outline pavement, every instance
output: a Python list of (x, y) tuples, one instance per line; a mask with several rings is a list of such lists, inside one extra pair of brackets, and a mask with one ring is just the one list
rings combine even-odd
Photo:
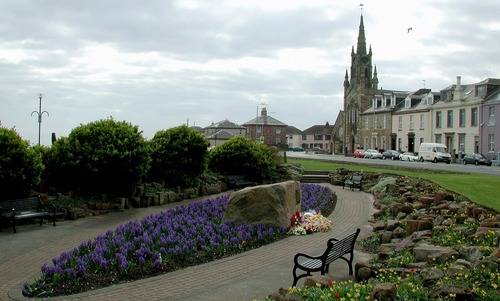
[(489, 175), (500, 176), (500, 167), (496, 166), (486, 166), (482, 165), (478, 166), (473, 165), (453, 164), (425, 162), (413, 162), (394, 160), (369, 159), (349, 157), (342, 155), (334, 155), (316, 154), (301, 152), (286, 152), (287, 157), (319, 160), (343, 163), (354, 163), (376, 165), (402, 167), (402, 168), (432, 170), (456, 172), (471, 173), (485, 174)]
[[(332, 237), (341, 238), (355, 231), (359, 226), (362, 230), (359, 240), (371, 230), (367, 223), (369, 217), (373, 212), (373, 197), (363, 192), (345, 190), (325, 183), (337, 193), (338, 199), (337, 205), (330, 217), (334, 223), (333, 230), (327, 233), (317, 233), (305, 236), (294, 236), (233, 256), (172, 272), (132, 282), (123, 283), (79, 294), (51, 299), (56, 300), (246, 300), (262, 299), (282, 287), (290, 287), (292, 280), (293, 256), (299, 252), (315, 255), (321, 254), (325, 250), (327, 240)], [(41, 266), (63, 251), (68, 250), (85, 240), (90, 239), (103, 232), (131, 219), (139, 219), (150, 214), (159, 212), (180, 203), (164, 206), (134, 209), (71, 221), (62, 221), (55, 227), (46, 224), (42, 226), (34, 225), (19, 226), (17, 235), (7, 231), (0, 232), (0, 300), (9, 300), (9, 296), (19, 296), (20, 284), (38, 274)], [(348, 278), (348, 268), (344, 261), (336, 261), (330, 267), (330, 276), (338, 280)], [(355, 251), (355, 261), (366, 261), (366, 255)], [(182, 202), (188, 203), (194, 200)]]

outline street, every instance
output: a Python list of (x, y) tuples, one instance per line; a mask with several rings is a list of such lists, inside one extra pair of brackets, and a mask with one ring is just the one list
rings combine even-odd
[(481, 165), (479, 166), (471, 165), (453, 164), (425, 162), (411, 162), (395, 160), (366, 159), (350, 157), (346, 157), (343, 155), (333, 155), (315, 154), (300, 152), (286, 152), (287, 157), (294, 158), (312, 159), (317, 160), (330, 161), (342, 163), (354, 163), (376, 165), (394, 166), (411, 169), (421, 169), (445, 171), (455, 172), (476, 173), (500, 176), (500, 167), (494, 166), (485, 166)]

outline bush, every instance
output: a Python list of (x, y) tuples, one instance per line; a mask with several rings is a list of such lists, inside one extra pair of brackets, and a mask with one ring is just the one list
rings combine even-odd
[(19, 197), (23, 197), (27, 195), (31, 189), (35, 188), (39, 184), (42, 167), (41, 158), (34, 149), (30, 147), (28, 142), (23, 140), (15, 130), (5, 128), (0, 126), (0, 199)]
[(58, 139), (47, 153), (46, 163), (47, 167), (46, 175), (48, 183), (58, 189), (63, 191), (72, 190), (84, 195), (90, 195), (107, 194), (119, 196), (126, 196), (130, 194), (135, 186), (147, 172), (150, 161), (146, 144), (138, 127), (124, 121), (120, 122), (110, 119), (105, 119), (82, 125), (72, 130), (68, 138)]
[(266, 146), (247, 139), (242, 137), (234, 137), (224, 144), (216, 147), (209, 152), (209, 168), (222, 174), (227, 175), (244, 175), (251, 180), (258, 181), (269, 180), (276, 176), (277, 163), (273, 151)]
[(162, 182), (170, 186), (181, 186), (183, 187), (194, 186), (200, 176), (206, 168), (208, 141), (198, 132), (186, 126), (179, 126), (179, 127), (157, 132), (150, 143), (152, 164), (150, 172), (152, 180)]

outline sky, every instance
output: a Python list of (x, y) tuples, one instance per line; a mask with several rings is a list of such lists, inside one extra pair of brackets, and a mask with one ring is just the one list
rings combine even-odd
[(373, 48), (373, 63), (377, 66), (379, 85), (385, 89), (414, 91), (424, 86), (437, 91), (455, 82), (457, 74), (462, 76), (462, 83), (474, 83), (489, 77), (500, 78), (500, 22), (498, 16), (500, 0), (471, 1), (459, 0), (414, 1), (400, 0), (393, 1), (373, 0), (360, 1), (318, 0), (182, 0), (170, 1), (88, 0), (84, 1), (2, 0), (0, 4), (0, 121), (3, 126), (14, 129), (33, 144), (37, 142), (38, 130), (37, 119), (29, 114), (38, 108), (38, 95), (42, 92), (42, 110), (47, 110), (51, 116), (44, 116), (42, 126), (42, 144), (50, 144), (52, 131), (59, 137), (68, 135), (71, 129), (81, 124), (111, 116), (117, 120), (126, 120), (139, 127), (148, 139), (157, 131), (186, 123), (204, 127), (224, 119), (241, 124), (255, 117), (259, 109), (265, 104), (268, 114), (287, 124), (303, 129), (315, 124), (334, 123), (339, 111), (343, 106), (343, 82), (345, 71), (349, 66), (351, 46), (356, 44), (362, 3), (367, 44)]

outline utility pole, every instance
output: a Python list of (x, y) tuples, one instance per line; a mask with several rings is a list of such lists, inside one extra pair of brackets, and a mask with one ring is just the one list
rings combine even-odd
[(47, 111), (42, 111), (41, 100), (42, 102), (42, 95), (40, 92), (39, 97), (39, 110), (37, 111), (33, 111), (31, 114), (32, 117), (34, 113), (35, 114), (36, 114), (38, 118), (38, 145), (40, 145), (41, 135), (41, 129), (42, 117), (45, 112), (48, 118), (49, 114)]

